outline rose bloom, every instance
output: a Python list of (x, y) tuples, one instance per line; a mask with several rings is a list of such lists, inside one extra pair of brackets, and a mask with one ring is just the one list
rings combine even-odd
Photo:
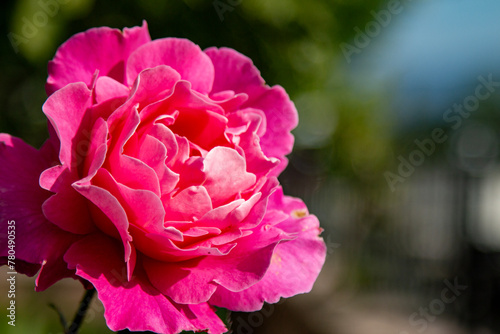
[[(50, 64), (46, 89), (49, 96), (42, 109), (49, 121), (49, 138), (39, 150), (8, 134), (0, 134), (0, 189), (2, 230), (6, 233), (9, 221), (15, 221), (15, 270), (30, 275), (37, 274), (36, 291), (42, 291), (66, 276), (78, 279), (88, 288), (94, 286), (105, 309), (105, 318), (110, 329), (172, 333), (188, 330), (222, 333), (227, 329), (215, 313), (215, 306), (244, 312), (259, 310), (264, 302), (276, 303), (279, 299), (310, 291), (324, 262), (326, 250), (317, 218), (309, 213), (301, 200), (283, 195), (277, 177), (287, 164), (286, 156), (292, 149), (293, 137), (289, 132), (297, 125), (297, 111), (283, 88), (267, 86), (250, 59), (229, 48), (202, 50), (187, 39), (167, 38), (151, 41), (145, 22), (142, 27), (127, 28), (122, 31), (105, 27), (91, 29), (72, 37), (60, 47)], [(7, 233), (1, 235), (2, 265), (8, 261)]]

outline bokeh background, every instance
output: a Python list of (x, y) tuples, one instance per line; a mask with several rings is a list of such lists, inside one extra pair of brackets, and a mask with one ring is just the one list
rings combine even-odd
[[(297, 142), (288, 167), (280, 179), (287, 194), (303, 198), (312, 213), (320, 219), (328, 249), (326, 264), (312, 292), (266, 307), (260, 313), (232, 313), (233, 333), (434, 334), (500, 334), (500, 170), (499, 166), (500, 96), (500, 3), (496, 0), (156, 0), (19, 0), (0, 2), (0, 132), (12, 133), (38, 148), (47, 137), (46, 120), (41, 110), (45, 97), (46, 64), (54, 56), (57, 46), (74, 34), (96, 26), (132, 27), (147, 20), (152, 38), (186, 37), (202, 47), (229, 46), (252, 58), (268, 85), (282, 84), (297, 106), (301, 124), (293, 131)], [(18, 276), (16, 300), (17, 310), (16, 327), (8, 326), (5, 318), (7, 301), (6, 268), (0, 268), (1, 333), (61, 333), (57, 313), (47, 305), (54, 302), (69, 319), (73, 316), (84, 289), (76, 282), (66, 279), (42, 293), (34, 293), (34, 279)], [(81, 333), (112, 333), (105, 325), (99, 301), (94, 301)]]

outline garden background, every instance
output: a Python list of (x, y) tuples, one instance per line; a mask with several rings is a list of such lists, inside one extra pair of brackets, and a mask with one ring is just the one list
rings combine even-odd
[[(500, 118), (500, 2), (493, 0), (310, 0), (121, 0), (21, 0), (0, 2), (0, 132), (12, 133), (38, 148), (47, 136), (46, 119), (41, 110), (46, 97), (44, 86), (47, 75), (47, 64), (60, 44), (74, 34), (99, 25), (120, 28), (140, 25), (146, 19), (152, 38), (186, 37), (203, 48), (229, 46), (251, 58), (269, 85), (281, 84), (296, 104), (301, 122), (293, 132), (297, 141), (287, 169), (280, 178), (286, 193), (303, 198), (309, 208), (320, 220), (328, 250), (327, 261), (312, 292), (278, 303), (253, 314), (232, 313), (233, 333), (384, 334), (491, 334), (500, 333), (500, 182), (499, 152)], [(70, 319), (83, 293), (80, 283), (67, 279), (41, 293), (34, 293), (34, 278), (17, 277), (16, 302), (16, 327), (7, 325), (7, 269), (0, 268), (1, 333), (60, 333), (57, 313), (47, 305), (53, 302)], [(102, 316), (102, 305), (94, 300), (81, 333), (109, 333)]]

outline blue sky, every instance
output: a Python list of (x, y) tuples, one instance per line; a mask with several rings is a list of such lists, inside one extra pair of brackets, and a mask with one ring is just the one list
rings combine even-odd
[[(500, 82), (500, 0), (402, 0), (403, 10), (393, 17), (389, 25), (382, 30), (350, 65), (358, 80), (362, 80), (364, 84), (380, 86), (384, 82), (396, 86), (394, 92), (396, 104), (407, 105), (413, 101), (425, 101), (430, 106), (426, 111), (429, 117), (437, 116), (452, 103), (461, 101), (477, 83), (477, 77), (481, 75), (486, 77), (490, 72)], [(410, 107), (406, 115), (402, 115), (404, 124), (414, 118)]]

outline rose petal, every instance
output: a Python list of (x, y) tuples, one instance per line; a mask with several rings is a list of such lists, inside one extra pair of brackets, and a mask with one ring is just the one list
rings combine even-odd
[(83, 83), (74, 83), (67, 86), (53, 94), (49, 97), (43, 106), (43, 111), (51, 123), (56, 132), (60, 142), (60, 147), (59, 158), (62, 164), (65, 165), (72, 170), (81, 167), (86, 155), (86, 151), (90, 141), (90, 118), (87, 111), (91, 104), (91, 92)]
[(137, 148), (131, 150), (128, 146), (138, 146), (138, 138), (136, 132), (140, 122), (140, 118), (136, 106), (132, 110), (128, 110), (124, 107), (120, 107), (108, 120), (111, 134), (111, 139), (108, 145), (110, 153), (105, 166), (118, 182), (132, 188), (149, 190), (160, 196), (160, 182), (155, 170), (136, 158), (126, 155), (124, 151), (130, 151), (134, 154)]
[(98, 71), (100, 76), (107, 76), (112, 78), (121, 83), (126, 84), (125, 77), (125, 66), (130, 54), (142, 45), (151, 40), (145, 20), (142, 27), (126, 28), (122, 31), (105, 27), (91, 29), (73, 36), (58, 49), (53, 60), (49, 62), (48, 68), (49, 76), (47, 80), (46, 89), (48, 95), (70, 83), (83, 81), (90, 88), (94, 74)]
[(114, 98), (125, 97), (129, 95), (129, 88), (121, 83), (112, 78), (105, 76), (98, 78), (96, 82), (95, 89), (95, 94), (96, 102), (99, 103)]
[[(120, 238), (123, 244), (124, 254), (124, 261), (129, 261), (131, 254), (131, 244), (132, 238), (129, 233), (129, 223), (127, 215), (120, 203), (113, 194), (109, 191), (101, 187), (99, 183), (95, 185), (84, 182), (77, 182), (73, 186), (79, 193), (90, 201), (98, 210), (93, 210), (93, 206), (88, 207), (93, 213), (92, 215), (96, 225), (104, 232), (112, 236)], [(109, 183), (113, 182), (107, 179), (107, 175), (104, 169), (100, 169), (93, 180), (94, 182)]]
[[(50, 145), (44, 145), (41, 150), (36, 150), (19, 139), (6, 134), (0, 134), (0, 226), (4, 232), (0, 233), (0, 257), (8, 257), (8, 234), (11, 230), (15, 231), (16, 270), (23, 272), (23, 261), (36, 266), (25, 265), (28, 274), (34, 274), (42, 263), (44, 268), (38, 278), (38, 290), (43, 290), (62, 278), (73, 276), (73, 272), (59, 265), (59, 259), (72, 242), (76, 241), (78, 237), (69, 233), (65, 232), (46, 220), (41, 208), (43, 202), (52, 194), (38, 185), (40, 172), (51, 166), (53, 160), (57, 158), (57, 153)], [(14, 229), (7, 227), (16, 225)]]
[(296, 127), (298, 123), (298, 115), (293, 102), (289, 99), (288, 95), (281, 86), (274, 86), (270, 89), (267, 89), (257, 96), (252, 98), (247, 101), (246, 105), (253, 108), (260, 109), (266, 114), (267, 125), (265, 134), (260, 139), (260, 144), (264, 153), (267, 157), (274, 157), (280, 159), (281, 163), (271, 174), (277, 176), (283, 171), (287, 164), (287, 159), (283, 157), (292, 151), (294, 138), (290, 131)]
[[(132, 87), (129, 99), (132, 104), (140, 103), (139, 109), (142, 110), (143, 108), (163, 99), (170, 95), (174, 86), (181, 78), (180, 74), (171, 67), (164, 65), (160, 65), (153, 68), (148, 68), (139, 73)], [(142, 114), (141, 119), (145, 118)]]
[[(180, 262), (207, 255), (214, 256), (220, 256), (227, 255), (235, 245), (233, 243), (215, 247), (197, 246), (182, 247), (175, 245), (178, 242), (173, 233), (162, 233), (159, 231), (154, 231), (150, 233), (146, 233), (132, 225), (131, 227), (134, 243), (141, 252), (149, 257), (162, 261), (175, 262)], [(166, 222), (166, 226), (165, 231), (179, 231), (178, 229), (171, 226), (171, 222)], [(209, 232), (216, 234), (221, 232), (215, 228), (211, 228)], [(183, 241), (184, 239), (179, 240)]]
[[(40, 185), (44, 188), (57, 193), (51, 197), (43, 204), (42, 208), (45, 215), (50, 221), (66, 231), (78, 234), (86, 234), (92, 232), (95, 228), (90, 217), (87, 205), (86, 199), (72, 188), (71, 184), (79, 178), (76, 171), (71, 171), (65, 166), (59, 165), (46, 170), (40, 175)], [(107, 127), (104, 120), (98, 119), (95, 124), (90, 136), (93, 140), (89, 144), (86, 158), (83, 165), (83, 170), (87, 172), (87, 178), (91, 178), (102, 165), (107, 151), (106, 143), (107, 133)], [(67, 208), (62, 211), (61, 208)]]
[(132, 331), (152, 331), (160, 333), (177, 333), (184, 330), (201, 331), (206, 330), (210, 333), (224, 333), (226, 329), (222, 321), (218, 318), (213, 309), (206, 304), (190, 305), (180, 305), (176, 304), (153, 288), (139, 266), (128, 281), (120, 245), (114, 239), (98, 234), (88, 237), (72, 245), (66, 254), (64, 258), (71, 268), (76, 268), (76, 274), (90, 281), (98, 291), (98, 297), (104, 305), (107, 324), (111, 330), (116, 331), (127, 328)]
[(183, 190), (170, 199), (164, 201), (164, 204), (166, 212), (166, 220), (182, 220), (189, 221), (196, 220), (200, 218), (209, 211), (212, 210), (212, 202), (205, 188), (201, 186), (192, 186)]
[(256, 179), (255, 175), (250, 173), (246, 172), (246, 164), (244, 158), (239, 155), (235, 150), (224, 147), (216, 147), (209, 152), (204, 160), (204, 170), (207, 177), (203, 184), (210, 196), (214, 207), (218, 206), (235, 196), (237, 194), (244, 191), (255, 183)]
[(323, 265), (326, 252), (324, 242), (320, 239), (313, 239), (300, 237), (295, 240), (279, 244), (274, 251), (271, 264), (263, 279), (256, 284), (245, 290), (238, 292), (232, 292), (220, 286), (209, 301), (213, 305), (239, 311), (250, 312), (259, 310), (263, 307), (263, 302), (274, 303), (278, 302), (281, 297), (287, 298), (298, 294), (310, 292), (313, 285)]
[(95, 227), (89, 214), (87, 204), (85, 198), (71, 187), (70, 179), (69, 176), (61, 186), (61, 190), (59, 191), (44, 202), (42, 206), (43, 213), (48, 220), (63, 230), (76, 234), (86, 234), (95, 230)]
[(260, 110), (247, 108), (247, 109), (233, 113), (230, 117), (233, 124), (245, 124), (247, 128), (236, 135), (235, 137), (239, 148), (243, 150), (247, 166), (247, 170), (257, 176), (257, 178), (262, 178), (272, 174), (271, 172), (275, 167), (279, 165), (280, 161), (275, 158), (269, 158), (264, 155), (261, 148), (259, 131), (265, 132), (265, 126), (261, 126), (261, 122), (265, 122), (265, 116), (261, 114)]
[[(258, 282), (264, 275), (269, 265), (273, 251), (279, 241), (284, 240), (290, 237), (278, 229), (268, 226), (257, 230), (250, 236), (239, 239), (237, 245), (226, 256), (208, 256), (177, 263), (168, 263), (150, 259), (145, 259), (144, 266), (149, 279), (155, 287), (178, 303), (185, 304), (199, 303), (207, 301), (216, 290), (217, 285), (221, 285), (232, 291), (241, 291)], [(203, 286), (203, 289), (193, 289), (194, 286)]]
[(130, 55), (127, 64), (127, 78), (129, 85), (133, 83), (138, 74), (145, 69), (155, 67), (159, 65), (168, 65), (178, 72), (183, 80), (191, 82), (193, 89), (201, 93), (205, 94), (211, 91), (214, 77), (214, 67), (209, 57), (201, 51), (197, 45), (186, 39), (172, 38), (164, 38), (155, 40), (142, 46)]
[(150, 135), (145, 135), (138, 151), (138, 159), (143, 162), (154, 170), (157, 176), (160, 186), (162, 196), (173, 191), (179, 180), (179, 175), (170, 170), (165, 163), (167, 151), (163, 143), (156, 138)]
[(202, 157), (193, 156), (186, 160), (182, 166), (178, 168), (178, 170), (180, 177), (177, 187), (181, 190), (187, 188), (191, 186), (198, 186), (204, 183), (206, 179), (206, 175), (204, 171), (204, 162)]
[(114, 161), (110, 168), (113, 176), (117, 181), (131, 188), (148, 190), (154, 193), (158, 196), (161, 196), (160, 186), (160, 182), (155, 170), (138, 159), (125, 155), (121, 155), (119, 159)]
[(271, 198), (269, 204), (269, 210), (264, 219), (265, 222), (274, 214), (274, 210), (280, 211), (289, 217), (276, 225), (278, 227), (288, 233), (297, 233), (298, 237), (293, 240), (280, 243), (276, 248), (272, 257), (271, 264), (263, 279), (246, 290), (238, 292), (232, 292), (225, 288), (219, 286), (209, 302), (214, 305), (240, 311), (251, 312), (262, 308), (263, 302), (274, 303), (278, 302), (281, 297), (289, 297), (302, 293), (306, 293), (310, 291), (324, 263), (326, 255), (326, 247), (323, 241), (319, 236), (321, 232), (317, 218), (312, 215), (308, 215), (306, 207), (300, 200), (284, 196), (280, 188)]
[(149, 129), (147, 134), (159, 140), (163, 144), (166, 149), (166, 157), (165, 162), (170, 168), (173, 164), (169, 162), (179, 160), (182, 164), (188, 157), (188, 152), (182, 152), (182, 154), (179, 154), (179, 147), (178, 142), (175, 135), (169, 128), (162, 124), (155, 124)]
[(266, 85), (260, 74), (259, 70), (254, 66), (252, 61), (249, 58), (234, 50), (229, 48), (219, 48), (212, 47), (203, 51), (211, 58), (215, 71), (214, 82), (211, 94), (229, 90), (233, 91), (236, 93), (253, 93), (254, 88)]
[(91, 134), (92, 141), (90, 143), (84, 165), (83, 175), (86, 175), (87, 179), (93, 177), (99, 168), (104, 164), (108, 149), (107, 146), (107, 139), (109, 134), (107, 124), (102, 118), (98, 118), (94, 124)]
[(168, 126), (175, 134), (186, 137), (190, 142), (199, 146), (207, 150), (215, 146), (230, 146), (225, 134), (227, 118), (223, 115), (224, 111), (221, 107), (191, 89), (191, 83), (184, 81), (180, 81), (175, 84), (174, 90), (171, 95), (155, 104), (147, 107), (141, 113), (141, 117), (142, 121), (151, 123), (156, 119), (164, 115), (175, 115), (175, 120), (172, 124)]
[[(32, 277), (38, 273), (41, 267), (40, 264), (35, 264), (29, 263), (25, 261), (17, 259), (15, 263), (15, 268), (17, 273), (21, 273), (30, 277)], [(9, 261), (7, 256), (0, 256), (0, 266), (7, 265), (9, 265)], [(0, 240), (4, 241), (3, 240), (4, 237), (0, 236)]]
[(244, 93), (248, 95), (248, 100), (243, 106), (262, 110), (266, 114), (267, 123), (266, 132), (261, 138), (260, 143), (262, 150), (266, 156), (280, 159), (280, 165), (274, 169), (272, 175), (277, 176), (287, 166), (287, 161), (284, 155), (290, 154), (294, 140), (290, 131), (297, 126), (298, 120), (297, 112), (284, 89), (280, 86), (269, 87), (265, 85), (264, 81), (250, 59), (231, 49), (223, 48), (219, 49), (210, 48), (205, 51), (212, 61), (215, 68), (215, 75), (214, 84), (211, 94), (229, 90), (239, 93)]

